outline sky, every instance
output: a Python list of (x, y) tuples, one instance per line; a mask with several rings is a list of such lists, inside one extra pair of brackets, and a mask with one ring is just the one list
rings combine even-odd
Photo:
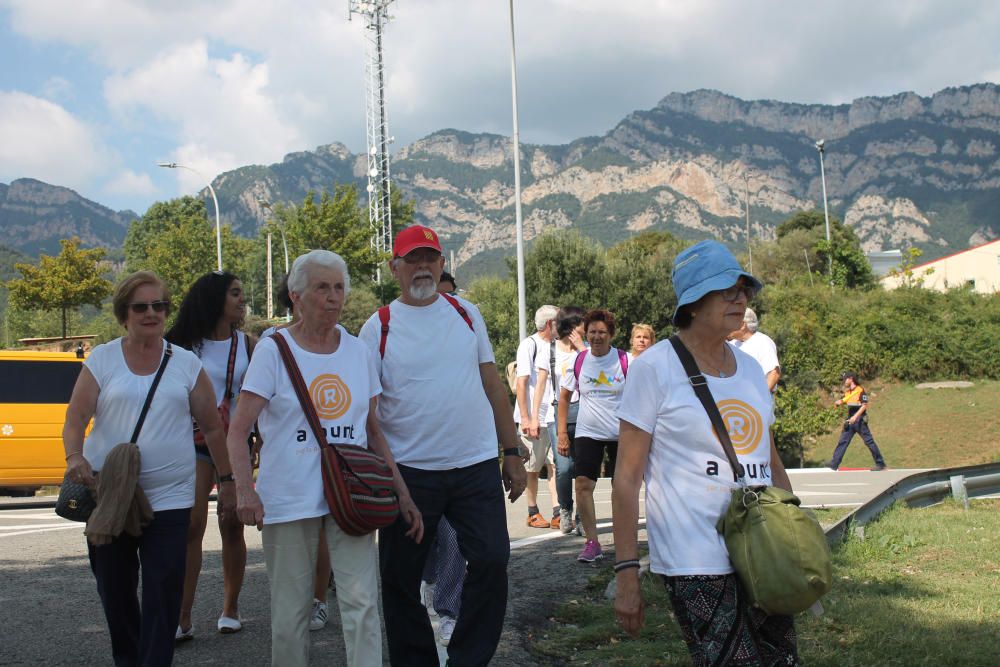
[[(365, 151), (365, 26), (359, 18), (348, 21), (348, 0), (0, 0), (0, 183), (26, 176), (69, 188), (114, 209), (144, 212), (151, 203), (199, 191), (208, 179), (241, 165), (278, 163), (285, 154), (339, 141), (355, 152)], [(633, 110), (650, 108), (669, 93), (710, 88), (745, 99), (834, 104), (910, 91), (926, 96), (947, 87), (1000, 80), (1000, 2), (964, 0), (841, 0), (833, 3), (751, 0), (514, 0), (521, 141), (561, 144), (586, 135), (602, 135)], [(385, 34), (386, 98), (393, 151), (444, 127), (510, 135), (512, 126), (509, 0), (395, 0)], [(195, 171), (158, 169), (157, 161), (178, 162)]]

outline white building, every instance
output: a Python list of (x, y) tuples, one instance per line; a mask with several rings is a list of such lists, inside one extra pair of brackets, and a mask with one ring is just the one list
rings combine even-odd
[(932, 261), (912, 267), (909, 277), (902, 275), (887, 275), (879, 280), (885, 289), (893, 289), (905, 284), (918, 284), (923, 287), (940, 291), (967, 286), (977, 293), (990, 294), (1000, 292), (1000, 238)]

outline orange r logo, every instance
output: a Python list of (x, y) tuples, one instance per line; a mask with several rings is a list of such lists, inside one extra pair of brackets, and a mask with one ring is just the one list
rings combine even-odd
[(338, 418), (344, 415), (351, 406), (351, 394), (345, 383), (337, 375), (323, 374), (316, 377), (310, 385), (309, 394), (320, 418), (330, 420)]
[(754, 451), (761, 442), (764, 436), (764, 430), (762, 418), (748, 403), (734, 399), (719, 401), (717, 405), (725, 423), (735, 451), (739, 454), (748, 454)]

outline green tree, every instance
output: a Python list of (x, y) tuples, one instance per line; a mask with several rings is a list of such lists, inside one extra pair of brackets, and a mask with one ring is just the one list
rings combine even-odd
[[(186, 196), (166, 202), (157, 202), (140, 218), (131, 224), (124, 240), (126, 271), (151, 270), (163, 279), (174, 296), (174, 301), (179, 301), (190, 286), (199, 277), (217, 267), (215, 227), (206, 220), (204, 201)], [(239, 275), (238, 270), (246, 266), (245, 257), (251, 247), (246, 240), (236, 236), (229, 225), (224, 225), (221, 230), (223, 268)]]
[(471, 283), (468, 289), (462, 296), (477, 305), (486, 323), (498, 369), (504, 369), (509, 362), (514, 360), (518, 343), (518, 320), (517, 309), (511, 305), (517, 303), (517, 289), (515, 280), (490, 276), (476, 279)]
[[(559, 231), (544, 234), (536, 239), (531, 249), (525, 256), (525, 280), (529, 321), (535, 309), (544, 304), (551, 304), (559, 306), (576, 305), (586, 308), (604, 307), (608, 295), (607, 268), (604, 248), (574, 231)], [(511, 265), (511, 276), (516, 279), (515, 269)]]
[[(778, 245), (787, 239), (793, 241), (796, 250), (804, 237), (812, 240), (811, 247), (819, 264), (813, 264), (810, 260), (810, 269), (817, 275), (828, 276), (832, 259), (832, 276), (827, 277), (837, 286), (853, 288), (860, 287), (865, 288), (874, 286), (875, 282), (871, 267), (861, 247), (860, 241), (853, 229), (846, 226), (836, 217), (830, 217), (830, 242), (826, 242), (825, 219), (821, 211), (800, 211), (779, 225), (776, 231)], [(804, 232), (807, 236), (795, 235), (795, 232)]]
[(74, 238), (60, 240), (61, 250), (57, 258), (42, 254), (37, 265), (19, 263), (14, 266), (22, 274), (22, 278), (10, 280), (7, 284), (11, 306), (25, 310), (60, 310), (62, 318), (62, 338), (67, 336), (67, 314), (69, 310), (88, 304), (99, 307), (112, 289), (112, 283), (103, 277), (101, 263), (107, 251), (103, 248), (79, 249), (80, 239)]

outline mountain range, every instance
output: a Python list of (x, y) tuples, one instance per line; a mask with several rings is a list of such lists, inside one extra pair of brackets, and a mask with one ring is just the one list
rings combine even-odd
[[(746, 243), (748, 205), (752, 238), (772, 239), (776, 225), (800, 209), (823, 209), (818, 140), (824, 140), (824, 163), (830, 212), (856, 230), (866, 251), (919, 246), (928, 260), (1000, 236), (1000, 88), (992, 83), (946, 89), (925, 98), (912, 93), (861, 98), (844, 105), (799, 104), (768, 100), (746, 101), (712, 90), (670, 94), (651, 109), (631, 113), (603, 136), (582, 138), (565, 145), (522, 145), (522, 207), (526, 242), (549, 228), (573, 228), (608, 245), (644, 230), (666, 230), (684, 238), (716, 237), (738, 248)], [(399, 149), (390, 163), (393, 183), (415, 202), (417, 221), (436, 227), (447, 251), (454, 251), (457, 269), (467, 276), (504, 270), (504, 259), (515, 248), (513, 154), (509, 137), (445, 129)], [(279, 164), (246, 166), (220, 175), (214, 181), (224, 221), (244, 236), (253, 234), (270, 213), (261, 201), (300, 203), (308, 191), (331, 189), (334, 183), (355, 183), (364, 192), (366, 157), (335, 143), (288, 155)], [(58, 249), (58, 238), (76, 233), (89, 245), (119, 245), (133, 213), (112, 211), (67, 190), (24, 179), (0, 188), (0, 243), (28, 253)]]

